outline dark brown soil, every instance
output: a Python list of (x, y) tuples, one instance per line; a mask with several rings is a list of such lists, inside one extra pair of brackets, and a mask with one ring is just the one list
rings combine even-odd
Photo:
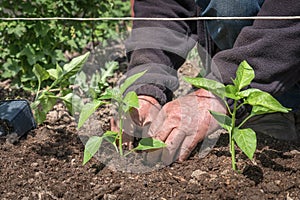
[[(48, 116), (47, 121), (36, 129), (30, 132), (15, 145), (8, 143), (5, 138), (0, 138), (0, 172), (1, 176), (0, 183), (0, 199), (19, 199), (23, 200), (40, 199), (104, 199), (108, 200), (123, 199), (214, 199), (280, 199), (295, 200), (300, 199), (300, 143), (280, 141), (263, 135), (258, 135), (258, 148), (253, 162), (249, 161), (241, 152), (237, 152), (240, 174), (231, 170), (231, 160), (228, 148), (228, 138), (227, 134), (222, 134), (217, 144), (205, 158), (200, 159), (196, 153), (183, 163), (175, 163), (167, 167), (145, 173), (131, 173), (113, 170), (94, 158), (86, 165), (82, 167), (83, 152), (84, 146), (78, 135), (75, 122), (66, 112), (61, 104), (57, 104), (54, 111)], [(4, 84), (0, 84), (0, 99), (31, 95), (10, 89)], [(107, 124), (107, 115), (98, 121), (104, 120)], [(102, 112), (107, 113), (107, 109)], [(58, 114), (62, 112), (66, 115)], [(66, 116), (60, 118), (56, 116)]]

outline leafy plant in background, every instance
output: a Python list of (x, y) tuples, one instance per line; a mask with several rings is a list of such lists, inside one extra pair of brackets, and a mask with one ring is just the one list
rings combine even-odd
[[(101, 67), (100, 70), (96, 70), (94, 71), (91, 77), (87, 77), (86, 73), (82, 71), (78, 74), (76, 78), (75, 83), (82, 91), (83, 93), (89, 95), (87, 96), (93, 99), (96, 99), (101, 96), (106, 89), (109, 85), (107, 81), (107, 79), (113, 75), (115, 71), (119, 67), (118, 62), (112, 61), (110, 61), (105, 63), (104, 67)], [(90, 79), (89, 83), (87, 83), (87, 78), (91, 78)]]
[(99, 149), (104, 139), (114, 146), (116, 151), (119, 152), (120, 156), (126, 156), (127, 155), (134, 151), (141, 150), (146, 150), (162, 148), (166, 146), (162, 141), (151, 138), (142, 138), (139, 142), (137, 146), (128, 152), (124, 155), (123, 150), (122, 141), (123, 129), (123, 123), (125, 114), (129, 112), (131, 108), (139, 108), (138, 98), (135, 92), (131, 91), (124, 96), (125, 91), (128, 87), (146, 72), (142, 72), (127, 78), (124, 82), (119, 88), (112, 88), (114, 89), (107, 88), (105, 92), (99, 98), (95, 99), (91, 102), (84, 105), (79, 117), (78, 128), (81, 128), (88, 118), (102, 105), (108, 103), (107, 100), (111, 100), (115, 101), (118, 110), (119, 122), (119, 132), (110, 131), (106, 131), (102, 136), (91, 136), (88, 140), (85, 146), (83, 164), (87, 163)]
[[(88, 21), (82, 22), (76, 21), (49, 20), (45, 21), (0, 21), (0, 79), (12, 79), (14, 85), (21, 86), (25, 89), (29, 90), (36, 89), (38, 80), (32, 70), (34, 66), (38, 64), (47, 70), (57, 63), (62, 65), (69, 61), (64, 56), (65, 51), (82, 54), (88, 43), (96, 44), (100, 42), (103, 47), (108, 39), (118, 39), (129, 25), (129, 22), (109, 21)], [(16, 17), (34, 18), (47, 17), (68, 17), (72, 18), (77, 17), (91, 18), (98, 17), (119, 17), (128, 16), (130, 12), (130, 5), (129, 1), (115, 0), (104, 0), (100, 1), (94, 0), (89, 1), (85, 0), (81, 1), (63, 0), (54, 1), (50, 0), (36, 1), (26, 1), (19, 0), (15, 1), (0, 1), (0, 16), (9, 18)]]
[[(253, 116), (277, 112), (287, 113), (290, 109), (284, 107), (274, 98), (269, 93), (253, 88), (246, 89), (255, 77), (254, 71), (246, 61), (243, 61), (239, 66), (236, 73), (236, 77), (233, 81), (233, 84), (225, 85), (216, 81), (204, 78), (191, 78), (185, 77), (185, 81), (199, 88), (206, 89), (222, 99), (227, 107), (229, 116), (217, 112), (211, 111), (210, 112), (220, 125), (220, 126), (228, 131), (229, 135), (229, 143), (232, 162), (232, 169), (237, 170), (236, 166), (235, 149), (235, 142), (248, 158), (252, 160), (255, 152), (257, 143), (256, 134), (251, 128), (242, 128), (243, 125)], [(237, 125), (236, 120), (236, 115), (238, 108), (247, 104), (253, 107), (252, 108), (251, 112), (241, 123)], [(225, 98), (233, 99), (233, 109), (231, 110)]]
[[(87, 81), (87, 76), (82, 69), (83, 66), (86, 62), (90, 54), (89, 52), (85, 54), (74, 58), (71, 62), (66, 64), (62, 67), (56, 64), (56, 68), (53, 68), (46, 70), (44, 68), (37, 64), (34, 66), (33, 71), (38, 80), (38, 88), (37, 88), (35, 101), (30, 105), (35, 112), (35, 117), (39, 125), (46, 119), (46, 114), (51, 110), (58, 100), (62, 100), (65, 104), (68, 110), (73, 114), (76, 112), (80, 114), (83, 104), (82, 100), (82, 96), (87, 94), (93, 99), (98, 98), (109, 86), (107, 79), (113, 75), (115, 70), (118, 69), (118, 63), (113, 61), (107, 62), (104, 67), (99, 67), (99, 69), (90, 77), (90, 81)], [(76, 87), (81, 89), (83, 93), (77, 93), (75, 89)], [(46, 87), (41, 88), (42, 83), (47, 82)], [(73, 85), (73, 88), (69, 87)]]
[[(73, 94), (73, 90), (69, 87), (72, 83), (71, 78), (81, 70), (88, 57), (90, 53), (89, 52), (81, 56), (74, 58), (71, 62), (66, 64), (62, 68), (57, 64), (55, 70), (54, 68), (46, 70), (38, 64), (34, 64), (33, 71), (38, 80), (38, 87), (35, 100), (31, 105), (32, 110), (34, 111), (34, 115), (36, 120), (39, 125), (46, 119), (46, 115), (53, 107), (57, 102), (57, 100), (62, 100), (70, 112), (73, 113), (80, 110), (83, 104), (79, 96)], [(41, 90), (41, 84), (46, 80), (49, 86)]]

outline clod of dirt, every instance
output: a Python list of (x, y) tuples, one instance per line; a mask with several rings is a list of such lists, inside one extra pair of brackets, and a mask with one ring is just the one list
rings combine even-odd
[(14, 145), (18, 143), (20, 136), (16, 133), (11, 133), (7, 135), (6, 136), (6, 142), (10, 144), (13, 144)]

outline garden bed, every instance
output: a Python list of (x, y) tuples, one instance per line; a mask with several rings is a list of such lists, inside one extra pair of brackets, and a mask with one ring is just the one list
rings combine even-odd
[[(196, 150), (187, 161), (144, 173), (125, 172), (106, 166), (98, 160), (94, 158), (83, 167), (82, 164), (84, 147), (76, 129), (77, 125), (74, 120), (67, 112), (62, 104), (58, 103), (48, 116), (44, 124), (29, 132), (27, 136), (22, 138), (15, 144), (8, 143), (5, 137), (0, 139), (0, 171), (1, 175), (0, 184), (0, 195), (1, 199), (102, 199), (220, 199), (300, 199), (300, 145), (296, 142), (280, 141), (267, 136), (258, 134), (258, 147), (252, 162), (238, 150), (237, 155), (240, 173), (231, 170), (231, 159), (228, 147), (228, 137), (226, 133), (222, 133), (216, 145), (206, 157), (200, 159)], [(25, 97), (32, 101), (32, 96), (20, 90), (10, 90), (8, 83), (1, 83), (0, 88), (0, 99)], [(106, 130), (109, 117), (109, 108), (104, 108), (99, 111), (99, 122)]]

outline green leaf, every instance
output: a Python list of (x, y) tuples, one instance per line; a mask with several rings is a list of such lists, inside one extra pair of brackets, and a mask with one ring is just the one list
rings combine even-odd
[(94, 88), (89, 88), (88, 91), (88, 96), (92, 98), (92, 99), (96, 99), (98, 95), (98, 94)]
[(56, 80), (58, 77), (56, 69), (48, 69), (47, 71), (52, 79)]
[(80, 112), (83, 106), (83, 103), (81, 98), (77, 95), (73, 93), (69, 93), (62, 97), (58, 97), (63, 100), (67, 108), (70, 113), (75, 114), (75, 112)]
[(2, 73), (0, 73), (0, 76), (6, 79), (6, 78), (10, 78), (14, 77), (21, 71), (21, 67), (20, 67), (17, 59), (12, 59), (8, 58), (4, 64), (2, 65), (3, 69), (2, 67)]
[(25, 24), (24, 23), (20, 23), (14, 28), (7, 29), (9, 30), (9, 34), (11, 32), (15, 34), (17, 38), (21, 38), (26, 32)]
[(62, 73), (63, 72), (61, 67), (57, 64), (56, 65), (56, 69), (49, 69), (47, 70), (50, 76), (55, 80), (59, 78), (59, 77)]
[(44, 110), (40, 109), (36, 110), (34, 112), (34, 117), (37, 123), (37, 124), (41, 124), (46, 120), (46, 116), (47, 114)]
[(89, 86), (88, 86), (86, 74), (82, 71), (80, 71), (77, 75), (76, 73), (76, 77), (74, 81), (74, 84), (79, 87), (82, 91), (87, 92), (89, 90)]
[(143, 71), (143, 72), (138, 73), (131, 76), (127, 78), (126, 79), (122, 85), (121, 83), (120, 89), (120, 93), (123, 94), (129, 86), (133, 84), (136, 80), (143, 76), (146, 72), (147, 71)]
[(37, 77), (38, 81), (38, 89), (40, 88), (42, 81), (47, 80), (50, 76), (48, 72), (46, 71), (48, 70), (46, 70), (38, 64), (35, 64), (32, 70), (36, 77)]
[(254, 88), (249, 88), (249, 89), (238, 92), (237, 94), (240, 98), (244, 98), (247, 97), (252, 93), (261, 91), (261, 90)]
[(41, 21), (38, 21), (35, 25), (34, 30), (36, 34), (36, 38), (40, 37), (38, 36), (45, 37), (50, 29), (49, 25), (48, 24)]
[(59, 84), (64, 81), (69, 79), (70, 77), (74, 75), (79, 71), (80, 71), (87, 60), (89, 56), (90, 53), (88, 51), (86, 54), (79, 56), (75, 58), (69, 63), (65, 64), (63, 67), (63, 71), (57, 79), (52, 83), (51, 88)]
[(232, 99), (237, 100), (241, 99), (240, 98), (237, 94), (237, 88), (233, 85), (226, 85), (225, 88), (225, 96)]
[(118, 136), (118, 132), (111, 131), (107, 131), (103, 134), (103, 138), (109, 142), (115, 145), (116, 147), (116, 140)]
[(102, 67), (101, 70), (101, 83), (105, 83), (108, 77), (113, 76), (113, 72), (118, 68), (118, 62), (112, 61), (110, 62), (105, 63), (105, 65), (104, 70)]
[(146, 150), (157, 149), (166, 147), (166, 144), (160, 140), (159, 140), (152, 138), (143, 138), (143, 140), (142, 138), (138, 144), (138, 146), (133, 149), (135, 150)]
[(196, 87), (205, 89), (211, 92), (217, 96), (223, 99), (224, 99), (225, 91), (225, 85), (216, 81), (210, 79), (202, 78), (196, 77), (198, 78), (183, 77), (183, 81), (184, 80), (189, 83)]
[(277, 112), (273, 110), (263, 106), (255, 105), (253, 106), (252, 107), (251, 115), (259, 115), (264, 114)]
[(231, 130), (231, 123), (232, 121), (230, 117), (221, 113), (213, 111), (209, 111), (214, 118), (215, 118), (222, 128), (226, 129), (229, 133)]
[(69, 40), (68, 39), (67, 44), (76, 49), (77, 47), (78, 49), (78, 47), (75, 41), (73, 40)]
[(137, 94), (133, 91), (129, 92), (128, 92), (125, 97), (124, 96), (123, 102), (125, 105), (125, 107), (123, 107), (123, 111), (126, 112), (131, 108), (133, 108), (131, 107), (137, 108), (139, 107), (139, 103)]
[(108, 88), (107, 88), (103, 94), (98, 98), (101, 100), (107, 100), (112, 99), (113, 95), (113, 93), (112, 89)]
[(250, 85), (251, 81), (253, 80), (255, 76), (254, 71), (251, 66), (246, 62), (248, 61), (244, 61), (242, 62), (241, 62), (236, 72), (236, 77), (233, 81), (239, 92), (242, 88), (243, 88), (249, 85)]
[(100, 79), (100, 75), (98, 71), (92, 75), (90, 82), (90, 88), (91, 88), (96, 92), (100, 92), (99, 89), (98, 84), (99, 86), (98, 82), (99, 84), (101, 77)]
[(35, 54), (36, 53), (34, 49), (31, 44), (26, 44), (24, 48), (23, 46), (23, 49), (18, 53), (17, 57), (26, 56), (28, 58), (33, 57)]
[(233, 138), (239, 147), (245, 154), (248, 158), (252, 160), (253, 156), (255, 152), (257, 143), (256, 134), (253, 130), (249, 128), (245, 129), (241, 129), (235, 128), (233, 134)]
[(94, 136), (90, 137), (85, 145), (84, 154), (83, 165), (87, 163), (95, 154), (99, 149), (102, 143), (103, 139), (102, 137), (97, 136)]
[(34, 116), (36, 121), (38, 124), (42, 124), (46, 119), (46, 117), (47, 113), (51, 110), (56, 103), (57, 102), (57, 98), (50, 97), (55, 95), (52, 93), (43, 93), (43, 95), (39, 97), (36, 101), (31, 104), (31, 107), (34, 112)]
[(266, 92), (261, 91), (257, 91), (250, 93), (245, 102), (253, 106), (259, 106), (254, 109), (258, 109), (253, 111), (259, 113), (262, 111), (257, 111), (263, 109), (260, 107), (265, 107), (264, 112), (268, 111), (269, 113), (274, 112), (281, 112), (286, 113), (290, 111), (290, 109), (288, 108), (283, 107), (277, 100), (268, 93)]
[(28, 63), (31, 65), (33, 65), (40, 61), (43, 62), (45, 62), (45, 56), (42, 52), (38, 52), (38, 51), (36, 52), (32, 55), (28, 57), (27, 58)]
[(67, 60), (64, 55), (64, 52), (62, 50), (58, 49), (57, 48), (54, 52), (55, 56), (52, 57), (52, 63), (56, 63), (60, 61), (67, 62)]
[(81, 111), (79, 118), (78, 125), (78, 129), (82, 127), (82, 126), (91, 115), (104, 103), (103, 101), (95, 100), (92, 102), (88, 103), (84, 105)]

